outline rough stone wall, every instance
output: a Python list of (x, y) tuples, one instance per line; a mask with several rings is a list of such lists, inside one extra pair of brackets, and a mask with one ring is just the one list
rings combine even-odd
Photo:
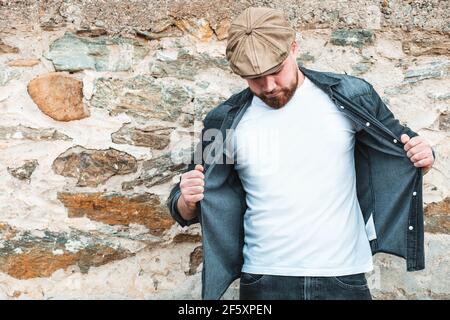
[[(407, 274), (404, 260), (382, 254), (375, 255), (376, 266), (368, 281), (376, 299), (429, 299), (450, 298), (450, 199), (449, 192), (450, 162), (450, 2), (446, 0), (343, 0), (229, 1), (127, 1), (75, 0), (18, 1), (0, 0), (0, 299), (116, 298), (123, 299), (200, 299), (202, 247), (199, 225), (183, 228), (175, 224), (164, 205), (171, 187), (178, 179), (184, 167), (181, 160), (188, 156), (205, 114), (218, 103), (245, 87), (245, 82), (231, 73), (224, 55), (228, 27), (231, 19), (248, 6), (269, 6), (283, 9), (297, 30), (300, 47), (299, 62), (309, 68), (346, 73), (362, 77), (372, 83), (397, 117), (431, 142), (438, 156), (434, 169), (424, 177), (427, 269)], [(237, 299), (237, 280), (225, 294), (224, 299)]]

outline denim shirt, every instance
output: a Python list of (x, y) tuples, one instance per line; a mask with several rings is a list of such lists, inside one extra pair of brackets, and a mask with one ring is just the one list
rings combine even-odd
[[(405, 133), (411, 137), (419, 135), (406, 126), (400, 124), (371, 85), (363, 79), (348, 75), (316, 71), (299, 66), (302, 73), (329, 96), (340, 111), (345, 113), (353, 122), (356, 128), (354, 149), (357, 195), (365, 223), (373, 225), (377, 239), (369, 240), (372, 254), (382, 252), (398, 256), (406, 259), (406, 271), (414, 271), (424, 269), (424, 230), (422, 193), (423, 177), (422, 169), (415, 167), (407, 155), (400, 137)], [(172, 217), (182, 226), (200, 223), (202, 231), (203, 259), (202, 280), (202, 299), (220, 299), (231, 283), (240, 276), (243, 263), (243, 250), (244, 240), (243, 217), (246, 211), (246, 194), (239, 177), (233, 165), (227, 162), (227, 151), (212, 161), (201, 160), (205, 175), (204, 198), (197, 204), (197, 216), (190, 220), (183, 219), (177, 209), (177, 201), (181, 193), (179, 183), (174, 186), (167, 201)], [(245, 111), (251, 103), (253, 93), (248, 88), (231, 97), (208, 113), (203, 122), (204, 126), (202, 133), (211, 128), (220, 129), (223, 138), (210, 141), (200, 141), (196, 150), (208, 154), (208, 147), (220, 145), (226, 150), (225, 144), (226, 130), (235, 128)], [(193, 158), (186, 171), (193, 170), (196, 165)]]

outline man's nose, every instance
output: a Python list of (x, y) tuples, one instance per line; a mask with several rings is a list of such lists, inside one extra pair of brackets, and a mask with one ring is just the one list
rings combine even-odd
[(265, 76), (267, 77), (264, 77), (262, 86), (263, 88), (264, 93), (271, 93), (276, 87), (276, 86), (275, 82), (273, 78), (269, 76)]

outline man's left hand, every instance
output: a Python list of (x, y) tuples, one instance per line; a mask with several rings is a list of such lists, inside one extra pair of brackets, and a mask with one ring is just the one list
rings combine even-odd
[(416, 167), (421, 167), (423, 170), (423, 174), (426, 174), (432, 167), (434, 163), (434, 158), (432, 152), (431, 146), (424, 138), (420, 136), (416, 136), (411, 138), (406, 134), (401, 134), (401, 142), (405, 144), (404, 149), (407, 153), (407, 155)]

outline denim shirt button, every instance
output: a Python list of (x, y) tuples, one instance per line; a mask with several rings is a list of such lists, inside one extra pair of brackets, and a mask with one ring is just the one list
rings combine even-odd
[(366, 126), (370, 126), (370, 123), (368, 122), (366, 122)]
[(345, 107), (341, 105), (340, 108), (342, 109), (346, 108)]
[(412, 231), (414, 229), (413, 226), (409, 226), (409, 230)]
[(396, 143), (398, 142), (397, 139), (394, 139), (393, 142)]
[(416, 196), (417, 194), (417, 192), (415, 190), (413, 193), (413, 196)]

